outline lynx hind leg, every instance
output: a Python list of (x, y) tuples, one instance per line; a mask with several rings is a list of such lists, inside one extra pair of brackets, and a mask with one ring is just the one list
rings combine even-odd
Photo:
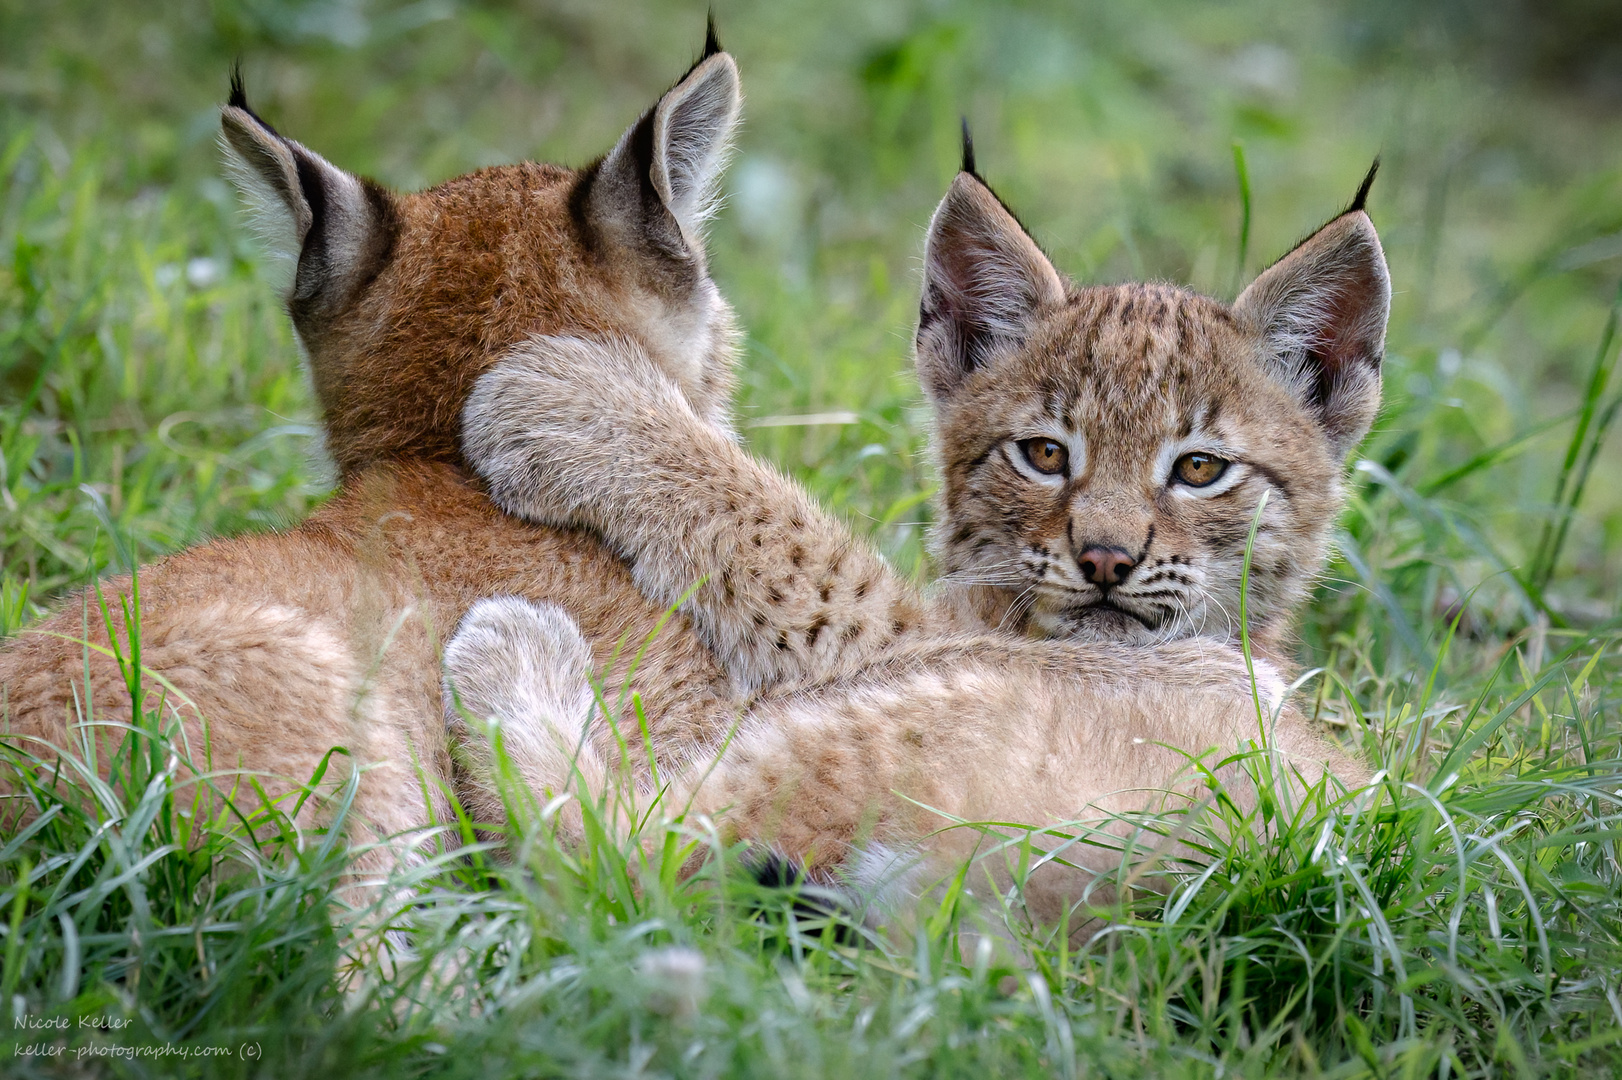
[(517, 776), (542, 803), (583, 781), (588, 793), (600, 792), (606, 772), (582, 729), (590, 721), (595, 701), (587, 675), (593, 656), (575, 621), (560, 608), (515, 597), (481, 599), (469, 610), (445, 648), (443, 693), (446, 722), (462, 776), (461, 793), (469, 811), (481, 822), (500, 822), (505, 816), (496, 783), (493, 741), (497, 735)]

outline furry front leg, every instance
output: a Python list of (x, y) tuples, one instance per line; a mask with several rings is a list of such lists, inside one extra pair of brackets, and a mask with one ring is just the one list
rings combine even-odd
[(816, 680), (861, 665), (937, 618), (883, 560), (790, 480), (750, 457), (724, 430), (698, 416), (676, 384), (660, 372), (639, 346), (627, 341), (538, 336), (512, 352), (480, 378), (464, 412), (464, 450), (499, 506), (539, 523), (589, 527), (632, 562), (640, 588), (659, 601), (675, 605), (698, 584), (689, 604), (695, 621), (732, 676), (749, 692), (791, 681)]

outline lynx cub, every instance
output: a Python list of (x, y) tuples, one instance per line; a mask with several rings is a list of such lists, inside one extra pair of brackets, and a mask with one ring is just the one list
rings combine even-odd
[[(440, 703), (439, 644), (478, 598), (500, 592), (560, 605), (590, 641), (586, 654), (617, 685), (644, 639), (653, 638), (632, 682), (657, 720), (653, 749), (661, 754), (721, 736), (736, 708), (734, 687), (682, 615), (654, 635), (667, 607), (640, 594), (623, 562), (582, 531), (535, 527), (499, 513), (458, 463), (457, 420), (470, 386), (510, 348), (536, 334), (594, 335), (638, 342), (709, 425), (725, 424), (734, 334), (730, 311), (708, 275), (700, 236), (709, 191), (721, 169), (741, 105), (736, 65), (711, 38), (703, 58), (598, 161), (580, 171), (533, 163), (484, 169), (418, 194), (398, 195), (337, 168), (255, 116), (238, 82), (222, 112), (222, 146), (244, 191), (295, 264), (286, 304), (310, 364), (341, 478), (339, 494), (302, 525), (286, 532), (214, 541), (140, 569), (142, 708), (164, 708), (186, 769), (255, 773), (274, 799), (306, 783), (334, 747), (330, 778), (361, 770), (349, 823), (357, 841), (387, 840), (403, 849), (449, 818), (444, 793), (457, 783)], [(41, 625), (0, 646), (0, 742), (48, 762), (60, 758), (69, 783), (106, 765), (134, 703), (111, 643), (131, 655), (119, 600), (132, 592), (127, 576), (100, 583), (114, 614), (106, 627), (94, 596), (77, 596)], [(0, 782), (0, 831), (30, 811), (7, 788), (9, 765)], [(322, 820), (317, 799), (300, 814), (304, 826)], [(375, 849), (367, 865), (381, 869), (387, 850)], [(474, 807), (488, 821), (500, 807)]]
[[(626, 558), (649, 596), (672, 604), (701, 579), (687, 610), (721, 662), (758, 695), (726, 754), (705, 774), (713, 749), (700, 750), (663, 805), (722, 815), (733, 834), (765, 840), (823, 876), (850, 872), (868, 846), (920, 845), (935, 857), (961, 857), (973, 835), (935, 832), (946, 818), (1049, 823), (1149, 807), (1187, 771), (1185, 752), (1226, 755), (1260, 740), (1288, 757), (1306, 785), (1324, 774), (1356, 786), (1366, 770), (1308, 729), (1265, 660), (1260, 665), (1276, 719), (1264, 737), (1238, 651), (1214, 639), (1232, 634), (1244, 540), (1264, 491), (1272, 489), (1258, 532), (1251, 590), (1258, 644), (1276, 655), (1288, 616), (1321, 564), (1345, 458), (1375, 415), (1389, 288), (1384, 258), (1362, 198), (1267, 271), (1231, 307), (1167, 286), (1079, 289), (1064, 280), (967, 162), (936, 213), (928, 236), (917, 352), (919, 374), (940, 415), (939, 447), (947, 476), (937, 542), (950, 586), (935, 604), (902, 589), (880, 559), (795, 487), (693, 411), (682, 392), (632, 341), (537, 335), (481, 376), (464, 410), (464, 452), (500, 506), (533, 521), (591, 527)], [(475, 608), (447, 652), (447, 675), (470, 711), (499, 719), (538, 789), (562, 790), (575, 768), (589, 792), (605, 780), (601, 762), (570, 754), (580, 719), (544, 672), (567, 626), (522, 603), (491, 601)], [(1085, 885), (1051, 863), (1042, 892), (1050, 912)], [(1009, 625), (1084, 640), (1034, 643), (984, 629)]]

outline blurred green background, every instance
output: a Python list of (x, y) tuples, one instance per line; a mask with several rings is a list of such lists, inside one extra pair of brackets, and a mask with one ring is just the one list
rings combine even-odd
[[(4, 1001), (142, 1018), (110, 1039), (264, 1045), (278, 1075), (802, 1075), (1059, 1075), (1078, 1053), (1089, 1075), (1574, 1075), (1617, 1058), (1617, 763), (1622, 520), (1617, 314), (1622, 295), (1622, 4), (1615, 0), (1377, 0), (972, 4), (950, 0), (718, 1), (715, 17), (744, 74), (747, 122), (712, 241), (714, 271), (749, 334), (739, 410), (748, 444), (800, 478), (907, 571), (927, 578), (928, 423), (908, 360), (923, 227), (956, 167), (959, 116), (973, 123), (981, 168), (1064, 269), (1083, 281), (1166, 278), (1223, 297), (1347, 202), (1375, 153), (1385, 160), (1371, 203), (1395, 281), (1383, 417), (1360, 454), (1330, 571), (1301, 626), (1302, 658), (1329, 671), (1297, 696), (1388, 767), (1390, 810), (1249, 817), (1172, 904), (1088, 945), (1020, 944), (1012, 968), (970, 964), (962, 935), (979, 917), (951, 889), (909, 945), (904, 930), (857, 963), (839, 942), (763, 916), (758, 891), (671, 889), (673, 862), (632, 891), (625, 853), (526, 846), (509, 872), (458, 858), (419, 880), (407, 923), (424, 963), (358, 997), (328, 922), (332, 842), (267, 848), (239, 889), (240, 835), (220, 824), (171, 843), (166, 788), (135, 768), (104, 800), (0, 851)], [(527, 156), (579, 164), (604, 151), (700, 50), (702, 3), (212, 0), (141, 4), (0, 0), (0, 635), (11, 633), (87, 578), (219, 534), (296, 522), (331, 489), (311, 399), (273, 278), (220, 173), (214, 141), (231, 63), (240, 56), (255, 106), (280, 129), (342, 165), (404, 188)], [(714, 991), (701, 1018), (653, 1018), (637, 959), (665, 940), (704, 950)], [(261, 1075), (264, 1063), (211, 1058), (188, 1075)]]
[[(745, 77), (746, 125), (712, 244), (716, 274), (749, 334), (740, 412), (751, 446), (795, 472), (906, 568), (926, 576), (919, 537), (928, 512), (927, 426), (907, 357), (923, 226), (956, 166), (958, 117), (972, 122), (982, 170), (1067, 272), (1082, 280), (1171, 279), (1223, 298), (1348, 200), (1372, 157), (1385, 160), (1370, 206), (1387, 248), (1396, 290), (1384, 417), (1369, 445), (1335, 568), (1305, 633), (1309, 647), (1351, 650), (1374, 664), (1421, 659), (1430, 623), (1469, 600), (1464, 630), (1485, 642), (1614, 618), (1622, 568), (1622, 456), (1605, 439), (1615, 403), (1611, 348), (1594, 367), (1622, 272), (1622, 5), (1594, 0), (1461, 3), (1198, 3), (722, 2), (715, 18)], [(408, 189), (486, 164), (530, 157), (580, 164), (601, 152), (690, 62), (703, 40), (702, 4), (202, 0), (145, 4), (0, 2), (0, 509), (4, 631), (90, 571), (157, 555), (210, 534), (295, 521), (329, 488), (311, 402), (263, 260), (220, 173), (214, 139), (231, 61), (240, 56), (254, 105), (279, 128), (343, 166)], [(1236, 145), (1248, 175), (1252, 224), (1244, 238)], [(1550, 545), (1575, 491), (1581, 502), (1553, 559)], [(806, 425), (792, 418), (853, 412), (855, 422)]]

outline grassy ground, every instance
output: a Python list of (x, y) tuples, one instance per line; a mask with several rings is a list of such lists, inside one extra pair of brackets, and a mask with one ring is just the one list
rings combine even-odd
[[(1372, 205), (1397, 282), (1383, 416), (1359, 463), (1336, 562), (1301, 626), (1307, 696), (1390, 771), (1373, 804), (1284, 806), (1195, 836), (1211, 850), (1082, 951), (1022, 927), (1017, 901), (947, 890), (881, 934), (837, 944), (792, 921), (715, 852), (705, 876), (675, 883), (684, 836), (651, 868), (606, 842), (560, 852), (532, 813), (514, 865), (450, 856), (417, 874), (410, 935), (349, 941), (332, 929), (331, 885), (343, 862), (328, 836), (246, 840), (239, 822), (176, 814), (192, 797), (143, 733), (90, 809), (56, 802), (34, 831), (0, 841), (0, 1073), (7, 1075), (806, 1075), (1533, 1075), (1606, 1071), (1622, 1064), (1622, 890), (1616, 856), (1622, 765), (1617, 599), (1622, 578), (1615, 323), (1622, 270), (1622, 128), (1604, 80), (1549, 82), (1548, 64), (1504, 65), (1516, 42), (1455, 35), (1451, 9), (1318, 5), (835, 3), (719, 6), (722, 36), (743, 64), (749, 121), (714, 244), (717, 274), (750, 333), (740, 411), (753, 449), (783, 464), (917, 575), (930, 485), (919, 399), (906, 356), (921, 228), (953, 169), (958, 115), (973, 121), (983, 169), (1067, 271), (1086, 280), (1164, 277), (1222, 296), (1346, 201), (1376, 151), (1386, 160)], [(407, 187), (521, 155), (579, 162), (601, 151), (692, 57), (703, 12), (633, 4), (492, 5), (226, 0), (128, 8), (0, 0), (0, 629), (12, 633), (88, 577), (215, 535), (295, 521), (328, 490), (316, 422), (285, 319), (215, 164), (212, 139), (229, 61), (239, 53), (263, 113), (340, 164)], [(61, 1031), (14, 1023), (83, 1015), (111, 1022)], [(806, 427), (772, 419), (844, 410), (855, 422)]]

